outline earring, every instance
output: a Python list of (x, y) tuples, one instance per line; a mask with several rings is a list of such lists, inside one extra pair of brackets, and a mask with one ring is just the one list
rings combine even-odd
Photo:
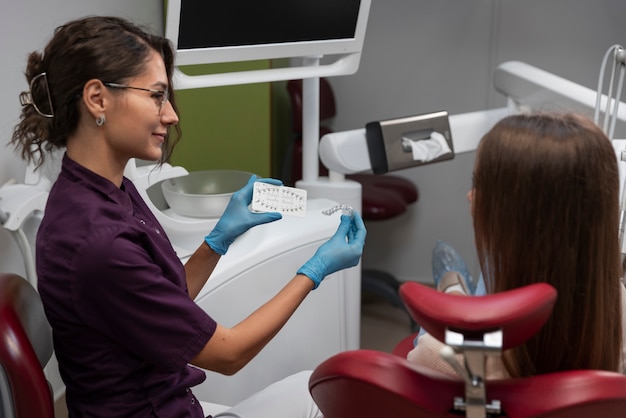
[(105, 123), (106, 119), (104, 114), (101, 114), (101, 115), (97, 117), (95, 121), (96, 125), (100, 127), (101, 126)]

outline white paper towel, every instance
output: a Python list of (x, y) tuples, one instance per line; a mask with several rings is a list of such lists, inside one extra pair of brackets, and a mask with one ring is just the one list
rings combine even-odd
[(437, 132), (433, 131), (430, 136), (430, 139), (413, 140), (406, 137), (402, 137), (403, 144), (410, 147), (412, 151), (413, 159), (420, 162), (425, 162), (433, 160), (443, 155), (452, 152), (444, 136)]

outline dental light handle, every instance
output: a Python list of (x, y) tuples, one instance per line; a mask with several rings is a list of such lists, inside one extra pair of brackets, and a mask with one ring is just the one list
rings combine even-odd
[[(620, 73), (618, 85), (616, 93), (615, 102), (610, 124), (609, 133), (609, 137), (612, 138), (614, 137), (615, 126), (616, 124), (619, 106), (621, 99), (621, 93), (622, 91), (624, 78), (626, 70), (623, 59), (622, 58), (622, 63), (620, 66)], [(621, 52), (623, 53), (624, 51), (622, 48)]]
[[(626, 52), (622, 46), (617, 44), (610, 47), (607, 51), (603, 59), (599, 76), (594, 115), (594, 122), (601, 127), (605, 134), (612, 140), (614, 135), (615, 127), (617, 119), (624, 77), (626, 72)], [(603, 85), (607, 62), (609, 61), (612, 56), (612, 66), (609, 70), (610, 74), (609, 84), (605, 106), (605, 113), (603, 123), (600, 125), (600, 114)], [(619, 72), (616, 89), (614, 86), (616, 74)], [(610, 108), (613, 104), (613, 109)]]

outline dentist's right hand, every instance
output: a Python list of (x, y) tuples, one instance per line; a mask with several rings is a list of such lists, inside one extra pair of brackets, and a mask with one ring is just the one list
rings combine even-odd
[(281, 214), (277, 212), (256, 213), (249, 210), (248, 206), (252, 200), (254, 182), (257, 181), (275, 185), (282, 185), (282, 181), (276, 179), (266, 178), (259, 178), (253, 174), (245, 186), (233, 194), (224, 212), (211, 232), (205, 237), (205, 241), (217, 254), (224, 255), (236, 238), (251, 228), (258, 225), (275, 221), (282, 218)]
[(313, 289), (317, 288), (321, 282), (326, 276), (338, 271), (357, 265), (361, 257), (367, 231), (360, 215), (356, 211), (352, 216), (342, 215), (340, 224), (334, 235), (325, 243), (320, 246), (315, 253), (297, 272), (297, 274), (303, 274), (310, 278), (314, 283)]

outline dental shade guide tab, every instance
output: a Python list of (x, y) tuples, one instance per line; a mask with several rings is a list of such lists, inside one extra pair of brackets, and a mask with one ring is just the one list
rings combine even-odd
[(278, 212), (282, 214), (293, 216), (304, 217), (306, 213), (307, 190), (285, 186), (280, 186), (262, 182), (254, 182), (253, 195), (251, 205), (251, 210), (257, 212)]

